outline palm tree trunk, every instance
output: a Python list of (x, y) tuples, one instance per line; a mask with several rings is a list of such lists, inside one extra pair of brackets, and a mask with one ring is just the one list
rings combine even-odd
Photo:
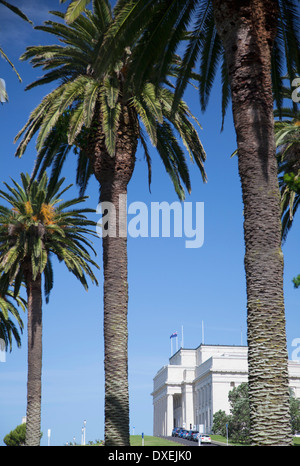
[[(112, 224), (114, 219), (109, 220), (102, 238), (103, 252), (104, 287), (104, 335), (105, 357), (104, 365), (105, 371), (105, 446), (126, 446), (130, 444), (129, 429), (129, 398), (128, 375), (128, 326), (127, 322), (128, 304), (127, 252), (126, 222), (123, 225), (123, 231), (119, 227), (119, 222), (126, 219), (122, 217), (122, 208), (120, 212), (119, 204), (122, 197), (127, 195), (127, 186), (131, 178), (134, 168), (137, 143), (137, 119), (130, 109), (124, 106), (118, 129), (115, 156), (111, 158), (105, 147), (103, 134), (100, 129), (94, 141), (93, 160), (94, 173), (101, 186), (100, 197), (100, 203), (108, 202), (114, 205), (116, 225)], [(107, 234), (108, 230), (116, 226), (115, 236), (112, 232)]]
[(233, 115), (237, 138), (239, 170), (242, 188), (244, 212), (245, 263), (247, 294), (248, 350), (250, 416), (251, 422), (251, 440), (254, 445), (290, 445), (292, 440), (290, 423), (288, 381), (288, 366), (283, 289), (283, 257), (281, 246), (280, 200), (275, 152), (271, 74), (271, 53), (273, 41), (276, 34), (277, 14), (277, 2), (269, 0), (258, 0), (242, 2), (238, 0), (214, 0), (214, 7), (216, 26), (224, 46), (231, 85)]
[(42, 302), (41, 275), (38, 275), (34, 281), (32, 277), (31, 266), (25, 272), (25, 276), (28, 304), (28, 366), (27, 389), (26, 435), (25, 442), (25, 446), (39, 446), (41, 434), (41, 388), (42, 366)]

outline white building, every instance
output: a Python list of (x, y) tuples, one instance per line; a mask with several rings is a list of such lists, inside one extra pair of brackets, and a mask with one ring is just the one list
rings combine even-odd
[[(228, 392), (243, 382), (248, 382), (247, 346), (201, 345), (195, 349), (186, 349), (180, 348), (169, 360), (169, 364), (161, 368), (155, 376), (152, 395), (154, 408), (153, 431), (153, 436), (170, 436), (173, 428), (180, 426), (190, 429), (200, 424), (204, 425), (205, 432), (210, 432), (213, 422), (213, 414), (220, 409), (229, 414)], [(295, 361), (288, 361), (290, 386), (293, 388), (295, 396), (300, 398), (300, 363)]]

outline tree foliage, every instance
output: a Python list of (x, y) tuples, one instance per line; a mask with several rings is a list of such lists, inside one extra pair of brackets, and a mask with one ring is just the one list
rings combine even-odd
[(23, 321), (18, 310), (21, 309), (24, 313), (26, 309), (26, 301), (20, 296), (14, 294), (12, 287), (10, 287), (7, 279), (2, 276), (0, 282), (0, 339), (4, 341), (6, 351), (7, 349), (12, 350), (12, 343), (14, 339), (19, 348), (21, 345), (21, 336), (24, 326)]
[(17, 427), (4, 437), (3, 442), (8, 446), (24, 446), (25, 444), (26, 427), (26, 423), (24, 423), (17, 426)]
[[(103, 52), (98, 57), (96, 65), (97, 70), (112, 66), (128, 45), (135, 43), (136, 47), (128, 71), (133, 77), (135, 89), (139, 90), (142, 83), (149, 78), (153, 63), (159, 63), (157, 77), (158, 83), (164, 79), (170, 58), (180, 45), (184, 46), (182, 62), (176, 84), (174, 107), (178, 103), (186, 88), (192, 70), (199, 66), (199, 93), (201, 108), (206, 108), (213, 83), (219, 69), (221, 69), (222, 91), (222, 113), (223, 121), (230, 99), (230, 87), (224, 50), (215, 26), (215, 21), (212, 1), (204, 0), (188, 0), (180, 2), (176, 0), (118, 0), (115, 19), (105, 34)], [(283, 101), (282, 71), (284, 67), (288, 70), (290, 81), (295, 77), (295, 70), (300, 70), (299, 42), (299, 12), (297, 2), (293, 0), (278, 0), (279, 9), (277, 31), (275, 42), (272, 52), (272, 79), (274, 98), (278, 109), (281, 109)], [(66, 14), (66, 21), (72, 23), (82, 12), (89, 2), (88, 0), (70, 0)], [(93, 0), (94, 7), (101, 0)]]
[(296, 276), (298, 277), (293, 278), (294, 287), (297, 288), (299, 288), (300, 286), (300, 275)]
[(300, 432), (300, 399), (295, 397), (294, 393), (291, 389), (290, 392), (290, 407), (291, 417), (292, 429), (293, 433), (295, 433)]
[(245, 443), (249, 443), (250, 437), (250, 410), (248, 392), (248, 383), (241, 383), (238, 387), (234, 387), (229, 393), (228, 398), (231, 406), (230, 411), (231, 417), (230, 415), (228, 430), (229, 428), (229, 435), (234, 442)]
[[(212, 430), (215, 434), (219, 434), (226, 437), (226, 424), (228, 424), (228, 435), (231, 441), (235, 443), (248, 444), (250, 439), (250, 411), (248, 391), (248, 383), (242, 383), (238, 386), (233, 388), (228, 394), (228, 398), (230, 405), (230, 414), (226, 414), (222, 409), (216, 412), (213, 417), (213, 423)], [(292, 390), (290, 390), (290, 408), (292, 431), (294, 433), (300, 431), (300, 400), (296, 398)]]
[(46, 301), (48, 301), (50, 292), (53, 286), (53, 271), (51, 259), (54, 254), (60, 262), (64, 262), (67, 267), (79, 280), (86, 289), (88, 288), (86, 275), (97, 285), (97, 280), (91, 268), (99, 266), (91, 259), (87, 247), (95, 253), (91, 242), (85, 235), (96, 236), (96, 233), (88, 227), (95, 226), (95, 222), (87, 219), (84, 214), (96, 212), (92, 209), (75, 209), (74, 206), (84, 201), (87, 197), (81, 197), (62, 202), (61, 196), (73, 185), (61, 189), (64, 179), (60, 179), (54, 184), (48, 183), (48, 178), (45, 172), (40, 181), (32, 181), (29, 175), (21, 173), (21, 185), (12, 179), (14, 187), (4, 183), (8, 191), (0, 190), (0, 197), (8, 203), (10, 208), (0, 204), (0, 271), (14, 286), (14, 297), (18, 296), (21, 284), (24, 280), (24, 263), (29, 262), (32, 268), (33, 280), (40, 274), (44, 274), (44, 284)]
[(214, 413), (213, 420), (212, 430), (214, 434), (217, 434), (226, 437), (227, 433), (226, 428), (226, 424), (228, 425), (230, 419), (230, 415), (226, 414), (224, 410), (218, 410), (218, 411)]
[[(283, 242), (286, 240), (288, 233), (292, 226), (294, 218), (300, 203), (300, 116), (299, 105), (291, 100), (292, 92), (291, 88), (284, 87), (284, 95), (290, 105), (280, 110), (276, 109), (274, 112), (275, 117), (280, 117), (280, 120), (275, 120), (275, 139), (277, 150), (279, 181), (281, 197), (281, 208), (282, 236)], [(292, 280), (296, 289), (300, 286), (300, 274)]]
[[(103, 0), (95, 3), (93, 12), (87, 10), (70, 25), (60, 22), (65, 16), (59, 12), (52, 12), (55, 19), (35, 28), (59, 38), (59, 45), (29, 46), (20, 59), (30, 61), (33, 67), (42, 67), (46, 74), (28, 86), (26, 90), (51, 82), (59, 82), (58, 86), (44, 98), (40, 104), (33, 110), (26, 124), (14, 139), (21, 140), (16, 152), (17, 156), (21, 157), (33, 136), (37, 134), (36, 145), (38, 154), (34, 174), (38, 169), (42, 172), (51, 165), (57, 170), (61, 168), (70, 149), (75, 148), (80, 151), (77, 168), (77, 181), (83, 192), (92, 173), (92, 164), (84, 149), (89, 136), (93, 135), (100, 125), (105, 137), (105, 146), (110, 155), (114, 157), (120, 114), (123, 105), (129, 106), (137, 114), (139, 121), (139, 137), (149, 169), (149, 185), (151, 181), (151, 159), (146, 134), (157, 150), (181, 200), (186, 196), (184, 190), (191, 191), (191, 185), (184, 151), (178, 141), (179, 136), (192, 161), (197, 165), (204, 181), (206, 181), (204, 166), (206, 155), (198, 135), (196, 128), (201, 126), (184, 101), (180, 100), (174, 112), (174, 89), (170, 79), (177, 76), (180, 63), (180, 58), (173, 55), (167, 70), (167, 76), (158, 88), (154, 83), (158, 65), (153, 68), (152, 76), (141, 84), (141, 92), (136, 94), (132, 85), (132, 78), (128, 70), (134, 54), (134, 46), (125, 48), (118, 60), (113, 66), (101, 69), (97, 67), (98, 58), (104, 53), (104, 36), (113, 22), (114, 16), (107, 1)], [(190, 77), (197, 78), (191, 72)]]

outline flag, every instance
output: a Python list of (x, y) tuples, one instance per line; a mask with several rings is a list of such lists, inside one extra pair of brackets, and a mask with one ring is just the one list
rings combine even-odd
[(172, 338), (177, 337), (177, 332), (176, 332), (172, 333), (173, 334), (169, 337)]

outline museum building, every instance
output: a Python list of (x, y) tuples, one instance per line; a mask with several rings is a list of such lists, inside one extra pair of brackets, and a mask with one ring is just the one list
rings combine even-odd
[[(200, 425), (204, 425), (204, 431), (210, 434), (213, 421), (213, 414), (219, 410), (223, 410), (229, 414), (228, 392), (248, 379), (247, 346), (206, 345), (202, 344), (195, 349), (188, 349), (180, 348), (169, 360), (169, 364), (161, 368), (154, 377), (152, 394), (154, 410), (153, 421), (153, 436), (170, 436), (174, 427), (183, 427), (187, 429), (195, 429)], [(300, 398), (300, 361), (288, 361), (289, 385), (293, 390), (296, 397)]]

